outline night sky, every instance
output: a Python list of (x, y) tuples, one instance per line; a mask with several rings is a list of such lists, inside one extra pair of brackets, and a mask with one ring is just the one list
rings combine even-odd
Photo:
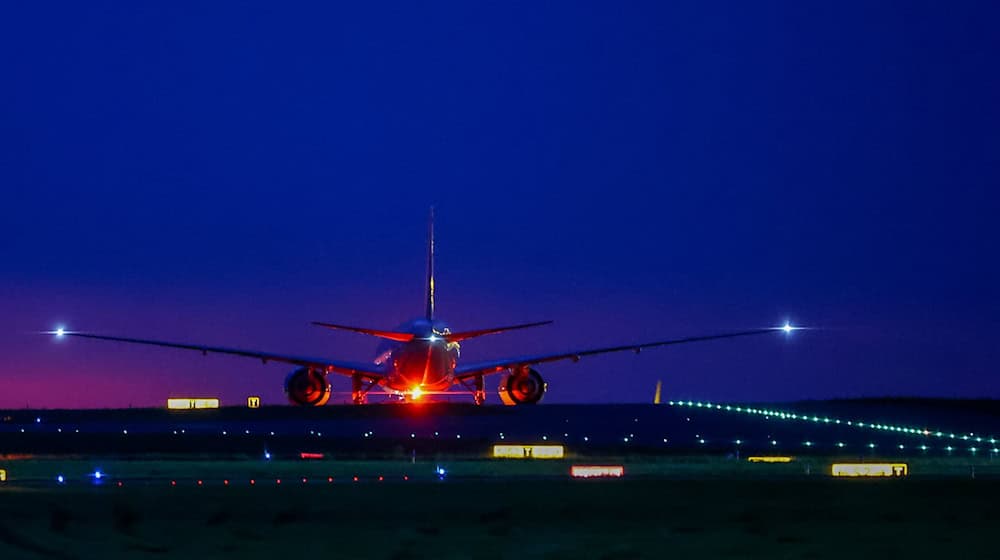
[[(162, 406), (167, 396), (216, 396), (238, 405), (251, 393), (280, 404), (286, 366), (245, 359), (84, 340), (57, 341), (34, 333), (53, 327), (357, 360), (372, 358), (376, 340), (312, 327), (313, 319), (389, 329), (422, 313), (426, 214), (433, 203), (438, 216), (438, 313), (456, 330), (551, 319), (552, 326), (466, 342), (462, 359), (472, 360), (796, 323), (818, 330), (613, 355), (539, 368), (550, 384), (546, 402), (649, 402), (659, 378), (666, 397), (743, 401), (888, 395), (1000, 397), (1000, 297), (997, 255), (1000, 164), (1000, 35), (994, 2), (735, 2), (363, 3), (358, 6), (221, 3), (12, 3), (0, 15), (0, 407)], [(348, 380), (337, 377), (334, 391), (348, 391)]]

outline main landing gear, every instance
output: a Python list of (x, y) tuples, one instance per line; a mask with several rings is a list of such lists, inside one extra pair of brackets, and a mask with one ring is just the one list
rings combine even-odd
[(479, 375), (474, 377), (473, 384), (471, 385), (466, 381), (461, 381), (462, 385), (473, 394), (475, 405), (484, 405), (486, 398), (484, 376)]
[(486, 394), (484, 386), (484, 377), (480, 375), (475, 377), (475, 382), (474, 401), (476, 405), (484, 405), (486, 398)]
[(355, 374), (351, 376), (352, 386), (352, 402), (357, 405), (366, 404), (368, 392), (376, 385), (372, 382), (365, 383), (365, 379), (361, 375)]

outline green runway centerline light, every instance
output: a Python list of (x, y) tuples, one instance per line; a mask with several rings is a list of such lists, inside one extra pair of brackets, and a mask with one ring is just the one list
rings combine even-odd
[[(996, 445), (997, 437), (977, 435), (972, 432), (962, 435), (927, 429), (904, 426), (870, 423), (858, 420), (844, 420), (835, 418), (804, 415), (799, 415), (793, 412), (745, 407), (734, 405), (724, 405), (689, 400), (687, 401), (668, 401), (668, 406), (675, 407), (704, 408), (730, 412), (734, 412), (765, 417), (766, 419), (775, 418), (788, 421), (793, 420), (816, 423), (833, 424), (844, 424), (851, 427), (894, 432), (904, 434), (953, 440), (972, 441), (979, 443), (987, 442), (992, 445)], [(977, 447), (970, 447), (969, 450), (972, 454), (977, 452)], [(930, 448), (921, 444), (920, 449), (924, 451)], [(947, 446), (945, 450), (951, 452), (955, 447)], [(844, 447), (843, 443), (838, 443), (837, 447)], [(873, 443), (868, 446), (873, 448)], [(898, 448), (903, 449), (903, 445)]]

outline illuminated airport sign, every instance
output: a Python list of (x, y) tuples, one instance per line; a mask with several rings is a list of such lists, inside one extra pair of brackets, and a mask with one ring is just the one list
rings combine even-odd
[(752, 463), (787, 463), (792, 462), (793, 458), (789, 456), (748, 456), (748, 461)]
[(493, 458), (500, 458), (531, 459), (559, 459), (564, 458), (565, 453), (563, 445), (514, 445), (498, 444), (493, 446)]
[(249, 396), (247, 399), (247, 407), (253, 409), (259, 408), (261, 403), (260, 396)]
[(0, 482), (6, 482), (7, 478), (7, 471), (4, 469), (0, 469)]
[(908, 469), (907, 464), (903, 463), (834, 463), (831, 468), (831, 474), (835, 477), (903, 477), (908, 475)]
[(167, 401), (167, 409), (172, 410), (212, 409), (216, 409), (220, 406), (218, 398), (169, 398)]
[(571, 476), (575, 478), (603, 478), (610, 477), (617, 478), (624, 476), (624, 467), (620, 465), (610, 466), (586, 465), (572, 465), (570, 472)]

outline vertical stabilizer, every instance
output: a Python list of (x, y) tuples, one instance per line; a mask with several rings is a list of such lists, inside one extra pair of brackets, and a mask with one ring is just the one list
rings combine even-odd
[(432, 205), (430, 209), (428, 228), (427, 273), (425, 318), (429, 320), (434, 320), (435, 294), (434, 265), (434, 209)]

